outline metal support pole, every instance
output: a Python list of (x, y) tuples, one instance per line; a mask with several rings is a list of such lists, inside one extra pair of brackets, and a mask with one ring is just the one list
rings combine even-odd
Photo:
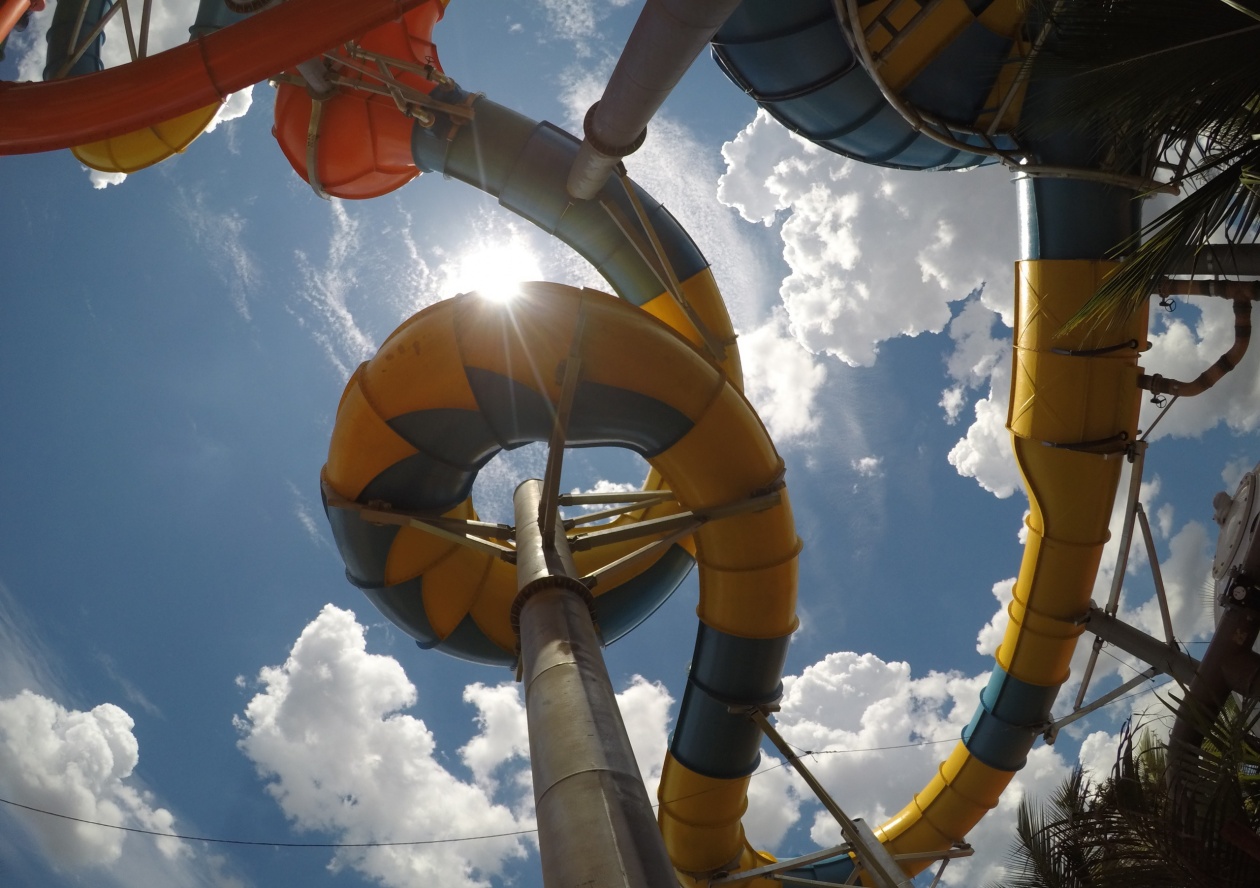
[(513, 622), (518, 627), (543, 878), (545, 888), (669, 888), (678, 884), (636, 763), (601, 653), (601, 645), (590, 611), (590, 594), (577, 579), (561, 523), (552, 538), (544, 541), (538, 519), (543, 482), (531, 479), (518, 486), (514, 498), (516, 523), (518, 596), (513, 608)]
[(1165, 642), (1155, 638), (1119, 620), (1096, 607), (1091, 606), (1087, 617), (1086, 628), (1100, 639), (1114, 645), (1185, 685), (1189, 685), (1194, 679), (1199, 670), (1199, 661)]
[[(1126, 509), (1110, 593), (1105, 609), (1106, 615), (1114, 617), (1118, 610), (1119, 598), (1127, 567), (1139, 499), (1145, 452), (1149, 445), (1143, 439), (1135, 442), (1129, 454), (1130, 472)], [(1103, 642), (1102, 637), (1095, 637), (1073, 708), (1080, 709), (1087, 693)]]
[(569, 194), (576, 199), (589, 200), (597, 194), (620, 159), (636, 150), (641, 144), (649, 121), (710, 39), (738, 5), (739, 0), (647, 0), (600, 100), (588, 111), (584, 124), (584, 139), (566, 181)]
[(758, 707), (749, 711), (749, 715), (805, 781), (826, 810), (835, 818), (841, 829), (842, 835), (857, 857), (857, 868), (866, 870), (877, 888), (913, 888), (913, 884), (890, 853), (874, 835), (872, 830), (863, 821), (850, 818), (840, 807), (771, 724), (765, 712)]

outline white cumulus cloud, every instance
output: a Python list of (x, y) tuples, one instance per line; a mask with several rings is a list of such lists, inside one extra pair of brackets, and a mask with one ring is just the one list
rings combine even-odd
[(787, 333), (782, 312), (776, 312), (768, 322), (740, 335), (740, 353), (746, 380), (745, 394), (754, 406), (773, 439), (781, 445), (807, 438), (819, 427), (820, 416), (816, 403), (818, 394), (827, 377), (827, 368)]
[[(474, 843), (339, 849), (331, 866), (349, 866), (386, 885), (409, 885), (427, 881), (452, 886), (486, 886), (509, 860), (525, 855), (522, 832), (532, 828), (532, 821), (519, 816), (478, 782), (463, 781), (443, 766), (432, 734), (424, 722), (402, 711), (414, 705), (418, 694), (395, 659), (367, 653), (363, 628), (350, 612), (328, 605), (303, 631), (282, 666), (264, 668), (258, 677), (262, 688), (236, 720), (242, 750), (267, 782), (267, 790), (299, 829), (321, 831), (347, 843), (445, 839), (508, 833)], [(473, 751), (472, 758), (484, 779), (493, 769)], [(486, 709), (482, 718), (494, 721), (496, 713)]]
[[(168, 810), (152, 806), (152, 797), (129, 781), (139, 760), (139, 745), (132, 731), (135, 722), (117, 705), (104, 703), (87, 712), (68, 709), (28, 689), (0, 702), (0, 784), (6, 797), (26, 805), (80, 819), (167, 833), (172, 832), (173, 818)], [(25, 821), (46, 855), (61, 868), (107, 867), (121, 859), (127, 832), (47, 817), (31, 817)], [(182, 848), (176, 841), (158, 838), (158, 849), (169, 858), (180, 855)]]
[(784, 257), (791, 271), (778, 289), (793, 333), (810, 351), (833, 354), (851, 365), (872, 365), (882, 342), (892, 338), (942, 330), (951, 318), (949, 306), (984, 284), (984, 302), (1009, 317), (1012, 281), (1009, 247), (1015, 214), (1014, 193), (1000, 171), (912, 174), (858, 164), (823, 150), (787, 132), (762, 111), (723, 151), (728, 168), (719, 181), (718, 198), (750, 221), (779, 225)]

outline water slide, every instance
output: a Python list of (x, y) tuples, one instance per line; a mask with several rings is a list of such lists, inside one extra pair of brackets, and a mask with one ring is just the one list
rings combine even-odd
[[(569, 362), (577, 361), (567, 445), (622, 446), (643, 455), (653, 467), (646, 493), (669, 489), (674, 497), (625, 513), (615, 527), (757, 503), (663, 546), (590, 592), (605, 642), (630, 631), (670, 595), (695, 560), (701, 577), (697, 645), (660, 785), (659, 823), (670, 857), (685, 885), (770, 862), (746, 841), (740, 822), (763, 736), (749, 714), (775, 701), (794, 617), (797, 543), (778, 456), (743, 394), (734, 331), (703, 255), (668, 212), (630, 180), (614, 175), (585, 200), (570, 197), (569, 176), (584, 145), (574, 136), (467, 93), (443, 76), (430, 81), (428, 120), (410, 129), (413, 167), (466, 181), (572, 246), (599, 270), (620, 300), (559, 285), (531, 285), (511, 312), (474, 295), (438, 304), (407, 321), (351, 379), (341, 402), (322, 485), (328, 516), (351, 581), (424, 647), (487, 663), (515, 663), (512, 571), (492, 544), (478, 552), (432, 531), (477, 518), (469, 496), (476, 472), (498, 451), (549, 438)], [(1036, 177), (1018, 181), (1021, 221), (1009, 428), (1029, 499), (1028, 540), (991, 680), (960, 742), (923, 789), (874, 833), (913, 875), (962, 838), (997, 801), (1043, 729), (1084, 623), (1126, 448), (1137, 434), (1139, 354), (1147, 342), (1141, 313), (1120, 330), (1060, 332), (1112, 266), (1100, 258), (1134, 229), (1133, 189), (1094, 179)], [(939, 2), (906, 19), (894, 3), (744, 1), (715, 31), (713, 52), (734, 82), (778, 119), (825, 147), (862, 161), (913, 169), (952, 169), (1005, 158), (1016, 147), (1009, 128), (1017, 115), (1037, 115), (1053, 100), (1052, 87), (1028, 87), (1009, 60), (1030, 45), (1012, 2)], [(117, 69), (62, 81), (0, 86), (0, 152), (49, 150), (128, 132), (192, 110), (405, 14), (416, 3), (373, 0), (349, 8), (333, 0), (292, 0), (175, 50)], [(1047, 138), (1022, 148), (1047, 168), (1088, 169), (1095, 146), (1079, 139)], [(779, 874), (782, 879), (846, 883), (855, 863), (844, 854)], [(579, 554), (581, 573), (596, 576), (629, 552), (629, 544)], [(867, 35), (860, 47), (842, 44), (837, 7)]]
[(0, 154), (34, 153), (69, 148), (127, 134), (180, 117), (226, 99), (232, 93), (276, 75), (372, 29), (395, 20), (426, 0), (363, 0), (349, 5), (339, 0), (290, 0), (210, 34), (195, 35), (189, 43), (118, 67), (45, 82), (0, 82)]

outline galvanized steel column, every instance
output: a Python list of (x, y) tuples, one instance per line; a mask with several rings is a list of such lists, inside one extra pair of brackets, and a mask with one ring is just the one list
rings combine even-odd
[(601, 653), (601, 644), (589, 609), (590, 593), (577, 578), (561, 525), (557, 522), (555, 538), (543, 541), (539, 511), (543, 482), (529, 479), (515, 491), (518, 596), (513, 608), (513, 620), (518, 626), (543, 877), (545, 888), (670, 888), (678, 884), (636, 764)]
[(570, 197), (585, 200), (593, 198), (601, 189), (616, 164), (642, 144), (648, 122), (714, 34), (736, 8), (741, 0), (647, 0), (600, 100), (588, 110), (584, 124), (584, 139), (566, 183)]

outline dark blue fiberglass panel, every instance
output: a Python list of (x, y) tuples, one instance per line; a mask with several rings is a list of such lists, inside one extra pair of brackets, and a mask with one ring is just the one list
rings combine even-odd
[(576, 389), (566, 440), (567, 446), (612, 445), (625, 447), (650, 458), (668, 449), (692, 429), (693, 423), (687, 416), (669, 405), (649, 396), (623, 388), (584, 381)]
[(920, 110), (954, 121), (974, 121), (983, 109), (998, 72), (1009, 53), (1011, 42), (974, 20), (966, 29), (920, 72), (902, 92), (903, 97)]
[(220, 29), (234, 24), (247, 18), (248, 14), (237, 13), (229, 10), (223, 0), (200, 0), (197, 15), (193, 24), (189, 30), (190, 35), (194, 38), (206, 35)]
[(484, 634), (470, 615), (467, 615), (447, 637), (434, 645), (421, 645), (421, 647), (432, 647), (442, 652), (465, 660), (491, 665), (513, 667), (517, 659), (515, 655), (502, 649)]
[(828, 84), (815, 91), (767, 104), (766, 108), (773, 116), (791, 129), (813, 140), (830, 141), (862, 129), (868, 121), (880, 114), (891, 109), (863, 71), (853, 70), (838, 80)]
[(1046, 686), (1030, 684), (1008, 674), (999, 665), (995, 665), (988, 684), (981, 695), (981, 704), (986, 710), (1007, 723), (1040, 729), (1049, 719), (1050, 711), (1059, 690), (1059, 685)]
[[(594, 201), (573, 201), (567, 196), (567, 177), (580, 142), (572, 135), (546, 122), (537, 125), (498, 196), (503, 206), (525, 217), (578, 251), (605, 276), (621, 296), (639, 305), (666, 289), (608, 213), (606, 205), (614, 206), (624, 221), (634, 229), (639, 229), (636, 213), (619, 180), (611, 176)], [(635, 194), (658, 234), (667, 257), (677, 276), (683, 281), (708, 266), (692, 240), (661, 204), (636, 185)]]
[(833, 11), (826, 9), (797, 30), (746, 42), (724, 42), (721, 30), (713, 40), (713, 52), (719, 64), (730, 79), (758, 100), (773, 100), (815, 90), (835, 80), (858, 63), (843, 37)]
[(781, 0), (744, 0), (732, 13), (717, 32), (714, 43), (742, 42), (765, 39), (780, 33), (793, 33), (807, 27), (822, 17), (834, 19), (833, 0), (794, 0), (790, 3), (785, 3)]
[(566, 211), (571, 201), (566, 190), (567, 174), (577, 153), (579, 143), (571, 134), (552, 126), (541, 124), (536, 126), (504, 183), (499, 197), (502, 205), (534, 223), (548, 233), (554, 233), (557, 224)]
[(437, 644), (439, 639), (430, 622), (424, 609), (421, 592), (421, 577), (393, 586), (382, 588), (363, 589), (364, 593), (374, 606), (397, 626), (417, 641), (422, 648), (430, 648)]
[[(613, 205), (629, 229), (636, 230), (637, 222), (620, 181), (613, 176), (594, 201), (569, 201), (565, 183), (579, 144), (573, 136), (548, 123), (537, 123), (481, 97), (475, 102), (476, 118), (455, 130), (441, 121), (432, 128), (416, 127), (412, 135), (412, 153), (418, 167), (468, 182), (493, 195), (505, 206), (556, 236), (590, 261), (620, 297), (639, 306), (667, 289), (602, 204)], [(676, 274), (684, 281), (707, 267), (702, 254), (672, 216), (657, 202), (636, 186), (636, 191)], [(457, 89), (439, 88), (433, 96), (451, 101), (464, 94)]]
[(989, 683), (981, 694), (980, 705), (963, 735), (964, 743), (973, 756), (991, 767), (1011, 771), (1022, 769), (1036, 736), (1042, 731), (1049, 718), (1050, 710), (1058, 690), (1057, 686), (1033, 685), (1010, 676), (999, 665), (995, 665)]
[(740, 638), (700, 624), (695, 652), (670, 748), (671, 754), (688, 768), (706, 776), (729, 779), (751, 773), (759, 760), (761, 729), (745, 714), (730, 711), (733, 704), (762, 705), (777, 698), (790, 635), (766, 639)]
[(604, 644), (609, 644), (628, 633), (645, 620), (673, 594), (694, 566), (694, 560), (687, 550), (675, 544), (654, 564), (638, 576), (596, 597), (594, 608)]
[[(785, 127), (840, 155), (887, 167), (918, 170), (967, 168), (992, 161), (983, 156), (950, 148), (916, 132), (889, 104), (857, 61), (842, 33), (831, 0), (800, 0), (787, 5), (779, 0), (745, 0), (717, 33), (713, 42), (714, 55), (726, 75)], [(987, 96), (995, 64), (1007, 42), (976, 24), (963, 36), (962, 45), (945, 50), (945, 61), (932, 62), (914, 86), (931, 111), (959, 123), (969, 123)], [(985, 8), (988, 0), (971, 0), (969, 8)], [(954, 116), (951, 109), (967, 109), (963, 116)], [(984, 71), (990, 75), (990, 82), (981, 82)], [(963, 71), (962, 85), (958, 85), (957, 71)]]
[[(44, 80), (52, 80), (58, 76), (61, 68), (70, 56), (68, 51), (75, 28), (80, 8), (85, 8), (82, 25), (78, 33), (86, 35), (104, 16), (113, 4), (110, 0), (84, 0), (84, 4), (67, 2), (57, 4), (47, 34), (48, 51), (46, 64), (42, 75)], [(100, 56), (106, 36), (102, 33), (88, 45), (87, 49), (70, 68), (66, 76), (75, 76), (94, 73), (103, 70), (104, 66)]]
[[(578, 385), (567, 431), (566, 446), (621, 446), (650, 457), (670, 447), (692, 428), (691, 420), (674, 408), (658, 400), (627, 389), (583, 381)], [(513, 379), (483, 368), (466, 367), (466, 373), (474, 394), (498, 440), (507, 448), (550, 439), (554, 413), (549, 401), (531, 388)]]
[(346, 509), (330, 508), (325, 502), (325, 511), (339, 552), (346, 566), (347, 576), (351, 583), (361, 588), (375, 587), (383, 584), (385, 567), (388, 552), (399, 529), (397, 526), (375, 525), (361, 519), (356, 511)]
[(754, 772), (760, 759), (761, 728), (751, 718), (742, 714), (731, 714), (727, 701), (716, 698), (690, 680), (686, 685), (669, 751), (684, 766), (701, 775), (718, 779), (734, 779)]
[(995, 769), (1009, 771), (1018, 771), (1024, 766), (1027, 756), (1039, 731), (1008, 724), (991, 715), (983, 707), (979, 707), (971, 722), (963, 732), (963, 741), (969, 752), (978, 760)]
[(747, 638), (731, 635), (701, 624), (699, 628), (690, 674), (691, 680), (722, 697), (753, 703), (763, 703), (775, 700), (781, 695), (781, 676), (785, 662), (790, 636), (769, 639)]
[(552, 405), (544, 396), (514, 379), (492, 371), (475, 367), (465, 367), (465, 372), (475, 398), (497, 439), (504, 448), (509, 449), (532, 442), (548, 440), (554, 423)]
[(381, 502), (401, 511), (439, 514), (452, 508), (468, 496), (475, 477), (475, 469), (465, 469), (437, 460), (425, 453), (417, 453), (393, 464), (374, 477), (359, 495), (359, 502)]
[[(845, 885), (850, 883), (854, 868), (854, 861), (847, 854), (840, 857), (814, 864), (795, 868), (782, 873), (779, 877), (785, 885), (819, 883)], [(806, 881), (802, 882), (794, 881), (793, 876)]]
[(475, 469), (481, 466), (500, 449), (500, 444), (486, 420), (479, 411), (451, 408), (434, 408), (400, 415), (388, 421), (388, 425), (401, 437), (418, 450), (439, 460), (461, 468)]
[(1137, 194), (1130, 190), (1100, 183), (1075, 180), (1041, 178), (1025, 178), (1017, 181), (1022, 225), (1020, 251), (1020, 259), (1102, 259), (1139, 229), (1140, 222), (1140, 201)]

